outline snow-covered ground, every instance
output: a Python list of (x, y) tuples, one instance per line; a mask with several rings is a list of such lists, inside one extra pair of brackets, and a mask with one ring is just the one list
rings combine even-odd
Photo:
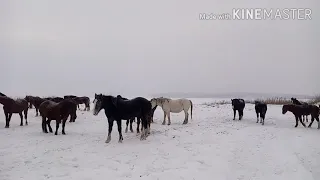
[(0, 180), (37, 180), (52, 179), (57, 180), (146, 179), (151, 180), (155, 179), (166, 180), (186, 179), (209, 180), (215, 179), (220, 180), (235, 180), (239, 179), (248, 180), (320, 180), (320, 130), (316, 129), (317, 121), (310, 130), (299, 124), (298, 128), (294, 128), (295, 123), (294, 116), (289, 112), (283, 116), (281, 112), (281, 106), (275, 106), (269, 105), (265, 125), (257, 124), (253, 104), (246, 104), (243, 121), (232, 121), (233, 113), (230, 105), (223, 105), (212, 107), (200, 104), (213, 100), (203, 99), (193, 99), (194, 105), (193, 119), (186, 125), (182, 125), (184, 114), (171, 114), (172, 125), (161, 125), (163, 113), (160, 107), (155, 111), (155, 121), (151, 128), (151, 134), (146, 141), (140, 141), (140, 137), (133, 133), (124, 133), (125, 120), (122, 125), (124, 140), (122, 144), (118, 142), (117, 126), (114, 124), (111, 143), (105, 144), (107, 133), (107, 120), (102, 110), (98, 116), (93, 116), (91, 112), (78, 111), (78, 118), (74, 124), (67, 123), (66, 128), (67, 135), (61, 135), (61, 127), (58, 135), (41, 133), (41, 117), (35, 117), (35, 109), (29, 110), (29, 126), (19, 127), (19, 115), (13, 115), (9, 129), (5, 129), (4, 113), (0, 112)]

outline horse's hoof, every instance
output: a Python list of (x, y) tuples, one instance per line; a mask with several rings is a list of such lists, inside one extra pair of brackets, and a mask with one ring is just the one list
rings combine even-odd
[(9, 128), (9, 126), (5, 126), (5, 128)]
[(119, 140), (118, 143), (122, 143), (122, 140)]
[(66, 135), (66, 133), (64, 132), (61, 133), (64, 135)]
[(169, 122), (167, 125), (171, 125)]
[(20, 126), (23, 126), (23, 124), (20, 124)]
[(135, 132), (132, 130), (131, 130), (130, 129), (131, 133)]
[(58, 135), (56, 131), (55, 134), (56, 135)]
[(110, 141), (111, 140), (106, 140), (105, 143), (109, 143)]

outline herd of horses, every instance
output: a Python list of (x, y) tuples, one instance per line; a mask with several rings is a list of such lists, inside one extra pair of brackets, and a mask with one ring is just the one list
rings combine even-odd
[[(95, 94), (94, 101), (93, 115), (97, 116), (103, 108), (108, 121), (108, 134), (106, 142), (108, 144), (111, 140), (111, 134), (114, 121), (116, 121), (119, 135), (119, 142), (123, 142), (122, 127), (122, 120), (126, 120), (126, 134), (128, 131), (128, 126), (130, 122), (130, 131), (133, 132), (132, 124), (137, 118), (137, 133), (140, 133), (140, 122), (141, 124), (141, 135), (140, 140), (145, 140), (150, 133), (150, 128), (155, 110), (159, 106), (161, 107), (164, 113), (164, 117), (162, 125), (166, 125), (166, 117), (168, 120), (167, 126), (171, 124), (170, 113), (179, 113), (184, 111), (185, 115), (183, 124), (187, 124), (189, 120), (189, 108), (190, 110), (190, 116), (192, 120), (193, 105), (192, 101), (187, 99), (173, 99), (161, 97), (149, 100), (143, 97), (137, 97), (130, 100), (119, 95), (115, 97), (115, 96), (99, 94)], [(19, 98), (17, 99), (11, 98), (0, 92), (0, 102), (3, 106), (6, 121), (5, 128), (9, 128), (12, 114), (19, 114), (21, 119), (20, 126), (23, 126), (23, 116), (25, 120), (25, 125), (28, 125), (27, 116), (28, 118), (28, 109), (34, 107), (36, 111), (36, 116), (42, 116), (42, 130), (44, 133), (53, 132), (51, 125), (52, 120), (56, 121), (55, 135), (57, 135), (60, 123), (62, 124), (62, 134), (65, 134), (65, 125), (68, 118), (70, 117), (70, 123), (74, 122), (77, 118), (77, 112), (80, 108), (79, 104), (84, 104), (85, 108), (84, 111), (90, 111), (90, 98), (85, 96), (80, 97), (72, 95), (67, 95), (63, 97), (47, 97), (31, 96), (29, 95), (24, 98)], [(294, 114), (296, 121), (295, 127), (297, 127), (299, 121), (305, 127), (304, 121), (308, 121), (308, 115), (311, 115), (311, 121), (308, 127), (311, 127), (314, 120), (318, 120), (318, 129), (320, 129), (319, 115), (320, 107), (303, 102), (298, 101), (296, 98), (291, 98), (292, 103), (283, 105), (282, 110), (282, 115), (289, 111)], [(255, 110), (257, 117), (256, 123), (260, 122), (263, 126), (267, 110), (267, 104), (260, 101), (255, 101)], [(245, 100), (237, 98), (239, 99), (231, 99), (232, 108), (234, 113), (233, 121), (235, 119), (237, 110), (239, 115), (239, 120), (242, 120), (245, 106)]]
[[(286, 114), (288, 111), (293, 113), (295, 117), (296, 121), (295, 127), (297, 127), (299, 121), (305, 128), (306, 126), (304, 122), (304, 121), (308, 122), (308, 116), (311, 115), (311, 121), (309, 125), (308, 126), (310, 129), (315, 119), (318, 123), (318, 129), (320, 129), (319, 115), (320, 113), (320, 105), (318, 106), (304, 102), (301, 102), (297, 100), (298, 99), (292, 97), (291, 100), (292, 104), (286, 104), (282, 106), (282, 114)], [(260, 119), (260, 123), (264, 126), (264, 122), (265, 116), (267, 112), (267, 104), (263, 102), (259, 101), (255, 101), (255, 110), (257, 117), (257, 124), (259, 121), (259, 117)], [(233, 120), (235, 120), (236, 112), (237, 110), (239, 115), (239, 120), (241, 120), (243, 116), (243, 112), (245, 107), (245, 101), (242, 99), (231, 99), (233, 111), (234, 111), (234, 116)]]

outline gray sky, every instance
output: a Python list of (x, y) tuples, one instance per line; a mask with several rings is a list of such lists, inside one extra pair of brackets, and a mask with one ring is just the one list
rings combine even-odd
[[(22, 1), (16, 0), (2, 0), (0, 4), (0, 71), (1, 83), (0, 90), (9, 95), (61, 95), (65, 94), (90, 95), (95, 92), (143, 95), (162, 92), (258, 92), (312, 94), (320, 92), (319, 27), (319, 3), (315, 0), (300, 1), (296, 0), (241, 0), (217, 1), (213, 0), (179, 1), (166, 0), (162, 1), (138, 0), (133, 1), (35, 0)], [(233, 8), (258, 8), (312, 8), (312, 20), (199, 20), (199, 13), (231, 13)]]

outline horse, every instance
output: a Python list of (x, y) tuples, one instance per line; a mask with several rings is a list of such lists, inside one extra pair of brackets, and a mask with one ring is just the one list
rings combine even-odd
[(21, 119), (20, 126), (23, 126), (23, 115), (24, 113), (25, 125), (28, 125), (27, 117), (28, 111), (28, 102), (24, 99), (17, 99), (15, 100), (9, 97), (5, 96), (0, 96), (0, 104), (2, 104), (6, 120), (6, 123), (5, 128), (9, 128), (10, 124), (10, 121), (13, 113), (18, 113)]
[(146, 99), (142, 97), (137, 97), (133, 99), (127, 100), (123, 100), (122, 98), (109, 95), (95, 94), (95, 103), (93, 113), (96, 117), (103, 108), (105, 110), (105, 114), (108, 120), (108, 135), (107, 139), (104, 143), (109, 143), (111, 140), (111, 134), (114, 121), (118, 122), (117, 123), (119, 135), (119, 143), (122, 143), (123, 139), (122, 132), (121, 122), (124, 118), (124, 120), (131, 119), (135, 117), (141, 118), (143, 128), (141, 135), (140, 140), (146, 140), (148, 133), (148, 124), (150, 121), (151, 109), (151, 103)]
[(0, 92), (0, 96), (6, 96), (6, 95)]
[(69, 115), (70, 115), (72, 120), (74, 121), (77, 117), (76, 112), (77, 108), (77, 104), (74, 101), (66, 99), (58, 103), (48, 100), (47, 100), (42, 103), (41, 104), (39, 108), (40, 114), (42, 117), (42, 129), (44, 133), (48, 133), (46, 125), (47, 126), (48, 125), (49, 130), (51, 133), (53, 132), (50, 124), (52, 120), (56, 120), (56, 128), (55, 135), (58, 135), (59, 124), (60, 124), (62, 120), (62, 134), (65, 135), (65, 125)]
[(170, 125), (171, 123), (170, 113), (179, 113), (184, 110), (185, 116), (183, 123), (183, 124), (187, 124), (188, 122), (188, 118), (189, 114), (188, 111), (190, 108), (191, 106), (191, 118), (192, 120), (193, 105), (192, 101), (187, 99), (177, 99), (175, 100), (167, 98), (161, 97), (159, 98), (153, 98), (151, 99), (152, 109), (156, 107), (156, 106), (160, 106), (162, 109), (164, 113), (164, 119), (162, 123), (162, 125), (165, 125), (166, 116), (168, 116), (168, 124), (166, 125)]
[(32, 98), (33, 96), (28, 95), (24, 98), (28, 103), (28, 107), (30, 110), (33, 106)]
[(237, 99), (231, 99), (233, 112), (234, 112), (234, 116), (233, 120), (235, 120), (236, 112), (237, 110), (239, 115), (239, 120), (241, 120), (243, 116), (243, 111), (245, 107), (245, 101), (243, 99), (239, 99), (239, 98)]
[(36, 110), (36, 115), (34, 116), (38, 116), (39, 112), (39, 108), (41, 103), (45, 101), (46, 101), (46, 100), (37, 96), (26, 96), (25, 99), (29, 102), (33, 104)]
[[(298, 125), (298, 121), (300, 120), (300, 122), (305, 128), (306, 126), (302, 120), (302, 116), (305, 115), (311, 115), (311, 122), (308, 127), (312, 127), (311, 126), (315, 118), (318, 122), (319, 122), (319, 109), (317, 106), (313, 105), (302, 105), (288, 104), (284, 104), (282, 108), (282, 114), (284, 114), (288, 111), (292, 112), (294, 115), (296, 119), (296, 123), (295, 127), (299, 126)], [(318, 128), (320, 128), (320, 124), (318, 123)]]
[(265, 117), (267, 110), (267, 104), (259, 101), (255, 101), (255, 111), (257, 116), (257, 120), (256, 123), (258, 123), (259, 121), (259, 116), (260, 114), (260, 124), (261, 122), (263, 126), (264, 124)]
[(84, 111), (90, 111), (90, 98), (85, 96), (81, 96), (83, 97), (79, 97), (71, 98), (77, 102), (78, 109), (80, 109), (80, 105), (79, 107), (80, 104), (85, 104), (85, 108)]
[[(309, 104), (305, 102), (301, 102), (297, 100), (297, 99), (292, 97), (291, 100), (293, 104), (298, 105), (307, 105)], [(308, 122), (308, 115), (303, 115), (303, 123), (306, 119), (306, 122)]]

